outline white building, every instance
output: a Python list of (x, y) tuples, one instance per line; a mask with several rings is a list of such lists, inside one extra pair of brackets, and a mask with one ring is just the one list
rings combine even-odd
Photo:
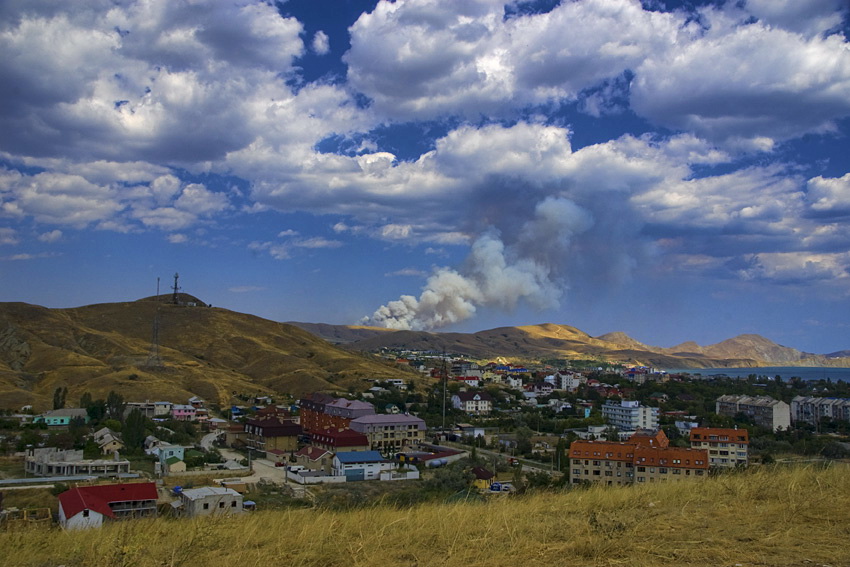
[(619, 404), (609, 401), (602, 406), (602, 411), (603, 417), (608, 424), (616, 427), (622, 431), (635, 431), (639, 429), (649, 429), (654, 430), (658, 428), (658, 408), (652, 407), (644, 407), (637, 401), (622, 400)]

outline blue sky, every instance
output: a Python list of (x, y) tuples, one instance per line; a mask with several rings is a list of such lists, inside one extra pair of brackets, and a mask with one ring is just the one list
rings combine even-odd
[(179, 271), (182, 289), (214, 305), (273, 319), (457, 331), (549, 322), (575, 326), (593, 335), (620, 330), (647, 344), (670, 346), (688, 339), (707, 345), (741, 333), (758, 333), (787, 346), (820, 354), (850, 348), (850, 35), (846, 0), (738, 0), (732, 1), (598, 0), (509, 2), (490, 0), (292, 0), (281, 2), (87, 0), (69, 3), (17, 0), (0, 8), (0, 300), (66, 307), (147, 297)]

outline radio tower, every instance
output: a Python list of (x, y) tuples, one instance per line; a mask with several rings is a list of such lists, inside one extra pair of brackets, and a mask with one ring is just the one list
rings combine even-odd
[(175, 306), (179, 304), (178, 297), (178, 293), (179, 289), (178, 284), (179, 274), (175, 272), (174, 277), (174, 281), (172, 298), (172, 302)]

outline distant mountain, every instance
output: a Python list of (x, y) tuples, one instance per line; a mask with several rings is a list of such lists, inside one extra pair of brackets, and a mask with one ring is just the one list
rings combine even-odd
[(344, 342), (348, 348), (370, 351), (386, 348), (402, 348), (452, 352), (480, 359), (500, 357), (524, 360), (552, 358), (577, 358), (586, 357), (665, 368), (751, 367), (778, 365), (817, 366), (850, 366), (850, 360), (808, 353), (779, 345), (759, 335), (741, 335), (716, 344), (703, 347), (694, 342), (686, 342), (672, 348), (649, 346), (621, 332), (606, 333), (595, 338), (576, 328), (564, 325), (548, 324), (514, 327), (505, 327), (472, 333), (438, 333), (419, 331), (396, 331), (376, 328), (292, 323), (331, 341)]
[[(55, 388), (68, 387), (68, 405), (74, 404), (85, 390), (101, 398), (114, 388), (128, 400), (140, 401), (165, 399), (180, 402), (195, 394), (222, 405), (231, 403), (234, 393), (273, 394), (362, 390), (368, 385), (363, 378), (392, 378), (408, 370), (390, 366), (375, 357), (338, 348), (297, 327), (223, 309), (207, 307), (204, 302), (182, 293), (179, 306), (149, 298), (132, 302), (101, 304), (69, 309), (51, 309), (23, 303), (0, 303), (0, 408), (17, 408), (29, 403), (40, 409), (50, 409)], [(154, 320), (159, 319), (159, 354), (163, 365), (150, 365)]]

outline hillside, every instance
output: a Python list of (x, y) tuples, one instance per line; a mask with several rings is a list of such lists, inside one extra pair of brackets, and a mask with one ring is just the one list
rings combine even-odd
[[(113, 388), (132, 400), (170, 399), (178, 402), (196, 394), (216, 403), (229, 404), (233, 393), (288, 393), (299, 395), (307, 392), (361, 390), (369, 386), (363, 379), (399, 377), (402, 371), (359, 353), (342, 350), (299, 328), (220, 308), (177, 306), (149, 298), (132, 302), (100, 304), (68, 309), (52, 309), (21, 303), (0, 303), (0, 407), (16, 408), (26, 404), (49, 410), (55, 388), (68, 386), (68, 400), (77, 400), (84, 391), (103, 397)], [(149, 365), (154, 323), (158, 311), (161, 367)], [(183, 301), (205, 305), (191, 296), (183, 296)]]
[(521, 360), (531, 360), (553, 358), (597, 358), (610, 361), (648, 365), (661, 368), (751, 367), (778, 365), (817, 366), (850, 366), (850, 359), (811, 354), (777, 344), (759, 335), (742, 335), (716, 344), (703, 347), (693, 342), (687, 342), (671, 348), (649, 346), (621, 332), (616, 332), (594, 337), (576, 328), (565, 325), (548, 324), (499, 328), (472, 333), (438, 333), (419, 331), (397, 331), (365, 327), (352, 327), (303, 323), (292, 323), (332, 342), (345, 344), (349, 348), (371, 352), (383, 348), (402, 348), (457, 353), (479, 359), (502, 357)]
[(846, 566), (850, 561), (847, 539), (850, 522), (850, 475), (844, 463), (826, 467), (778, 467), (712, 477), (696, 482), (651, 483), (627, 487), (597, 487), (519, 497), (499, 497), (484, 503), (427, 504), (401, 508), (378, 505), (342, 512), (314, 509), (254, 512), (236, 517), (204, 517), (191, 520), (157, 519), (106, 524), (94, 534), (89, 531), (32, 530), (0, 532), (5, 567), (69, 566), (106, 567), (123, 564), (138, 567), (217, 565), (299, 565), (307, 567), (423, 566), (468, 567), (558, 566), (573, 567), (628, 565), (633, 567), (668, 566), (817, 567)]

